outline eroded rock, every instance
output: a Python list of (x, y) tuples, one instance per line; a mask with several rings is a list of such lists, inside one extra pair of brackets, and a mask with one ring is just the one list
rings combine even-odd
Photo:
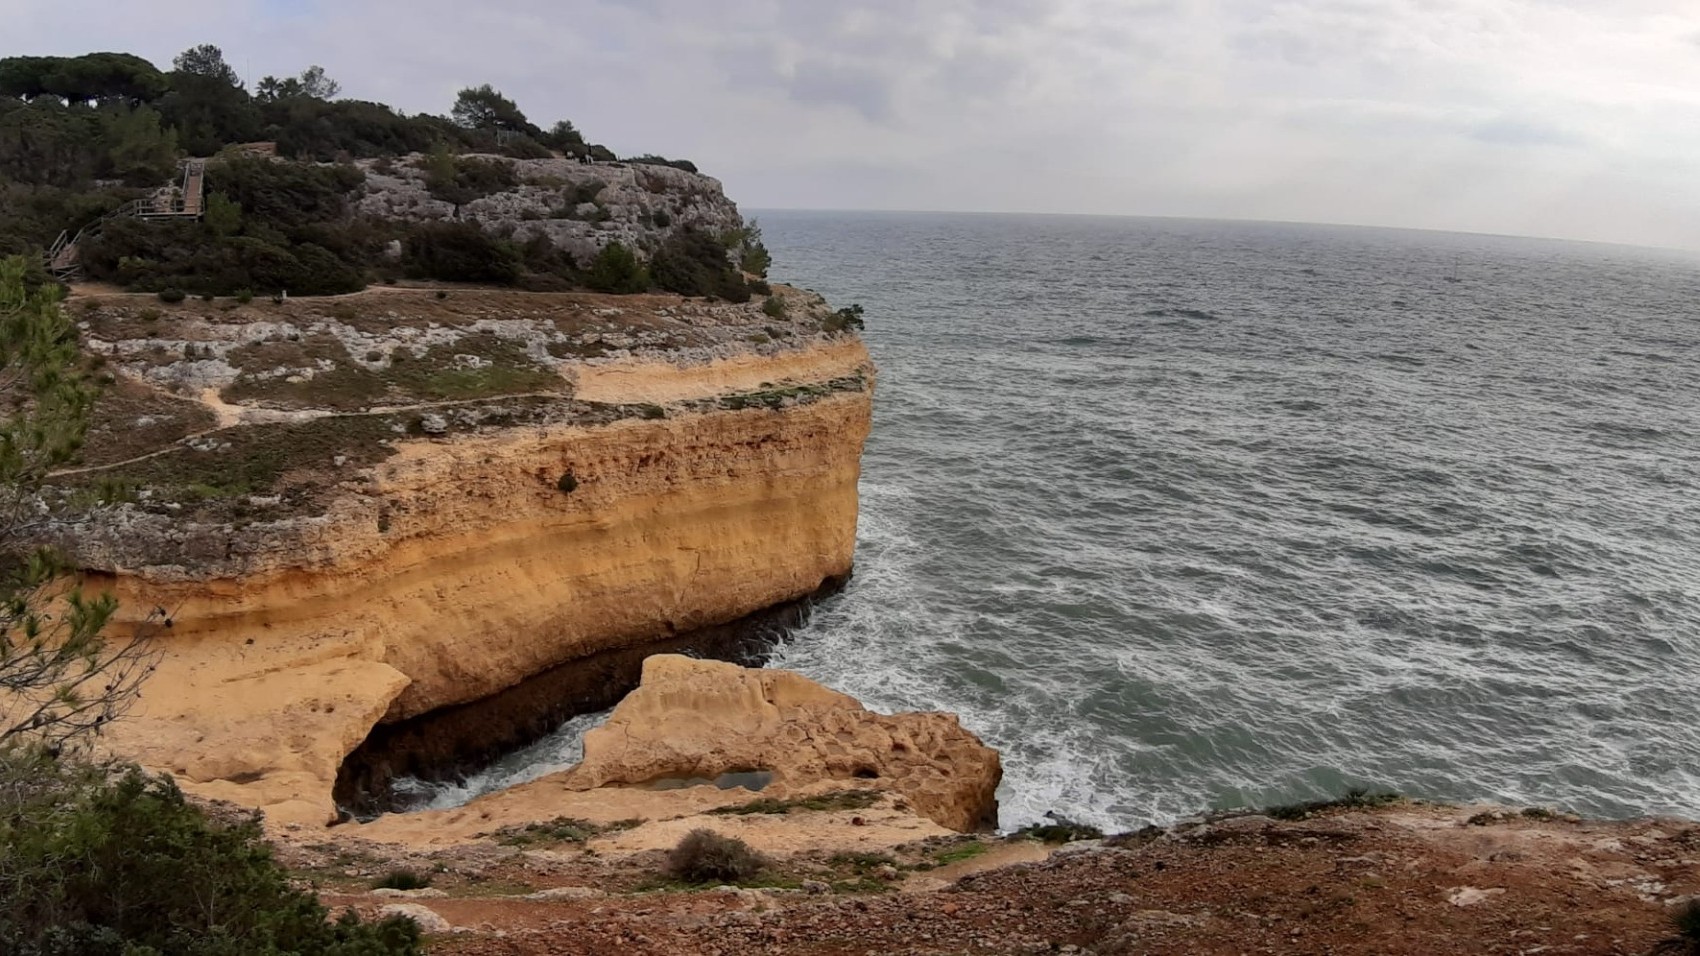
[(769, 772), (779, 789), (801, 787), (829, 780), (872, 786), (901, 794), (919, 813), (948, 828), (966, 832), (996, 824), (996, 788), (1001, 777), (1000, 757), (947, 713), (911, 713), (887, 716), (868, 711), (854, 699), (787, 670), (753, 669), (673, 655), (656, 655), (645, 660), (641, 686), (621, 702), (605, 724), (585, 735), (585, 759), (563, 777), (564, 786), (575, 790), (646, 784), (663, 779), (712, 780), (728, 773)]

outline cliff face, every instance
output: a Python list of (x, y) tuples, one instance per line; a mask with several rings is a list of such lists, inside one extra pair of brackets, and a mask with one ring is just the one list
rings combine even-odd
[(719, 235), (741, 228), (744, 222), (735, 204), (725, 196), (719, 180), (667, 166), (624, 163), (584, 164), (565, 158), (521, 160), (486, 155), (475, 159), (512, 166), (518, 185), (458, 205), (432, 197), (417, 157), (390, 163), (362, 162), (367, 178), (364, 195), (355, 205), (355, 214), (378, 219), (414, 221), (455, 218), (479, 222), (487, 231), (512, 234), (519, 242), (543, 234), (584, 263), (604, 245), (616, 241), (640, 250), (651, 247), (677, 230), (694, 227)]
[[(482, 700), (552, 668), (718, 626), (810, 594), (850, 572), (859, 458), (871, 411), (871, 370), (859, 340), (809, 331), (813, 320), (799, 299), (789, 333), (753, 348), (745, 322), (773, 325), (757, 308), (719, 306), (720, 313), (667, 315), (682, 303), (656, 302), (615, 316), (589, 310), (597, 330), (569, 334), (625, 343), (624, 356), (550, 356), (548, 334), (526, 324), (531, 318), (463, 317), (418, 323), (423, 337), (449, 341), (442, 371), (454, 376), (524, 364), (477, 365), (477, 349), (509, 341), (516, 356), (533, 346), (544, 374), (506, 383), (494, 393), (455, 399), (408, 392), (419, 379), (369, 383), (355, 393), (365, 397), (333, 410), (321, 406), (349, 365), (269, 365), (290, 348), (314, 351), (313, 343), (369, 324), (365, 320), (379, 306), (404, 319), (411, 304), (401, 293), (371, 292), (342, 317), (271, 322), (272, 337), (252, 339), (257, 324), (190, 312), (155, 323), (183, 342), (166, 350), (238, 370), (254, 349), (271, 350), (260, 372), (240, 372), (200, 402), (176, 395), (176, 426), (161, 426), (154, 406), (170, 389), (124, 399), (152, 409), (153, 427), (172, 427), (189, 434), (139, 455), (64, 478), (74, 494), (97, 480), (130, 483), (136, 500), (95, 510), (57, 530), (94, 585), (113, 589), (131, 621), (162, 608), (172, 625), (155, 639), (163, 657), (139, 708), (112, 733), (110, 746), (124, 755), (177, 774), (189, 790), (266, 808), (273, 819), (325, 822), (339, 765), (380, 720), (394, 723)], [(112, 356), (132, 355), (128, 308), (120, 303), (97, 305), (87, 331)], [(216, 478), (193, 469), (251, 470), (255, 448), (269, 449), (268, 484), (207, 485)], [(140, 377), (158, 382), (189, 380), (217, 385), (218, 368), (148, 366)], [(287, 380), (314, 368), (319, 407)], [(507, 312), (537, 304), (523, 295), (499, 297)], [(428, 360), (434, 346), (398, 345), (418, 354), (396, 364)], [(386, 319), (376, 343), (406, 323)], [(384, 346), (357, 352), (376, 365)]]

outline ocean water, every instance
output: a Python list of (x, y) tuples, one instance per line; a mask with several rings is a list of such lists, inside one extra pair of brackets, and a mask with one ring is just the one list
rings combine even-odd
[[(1121, 218), (762, 212), (776, 277), (867, 308), (867, 342), (880, 369), (874, 431), (864, 456), (856, 578), (779, 651), (776, 661), (885, 710), (950, 710), (1004, 755), (1003, 826), (1020, 826), (1049, 812), (1121, 829), (1223, 807), (1289, 802), (1371, 785), (1431, 799), (1535, 802), (1602, 816), (1700, 812), (1700, 256), (1574, 243), (1359, 228)], [(442, 802), (569, 763), (585, 718)]]
[(1352, 228), (1151, 219), (772, 212), (760, 215), (779, 278), (867, 308), (867, 342), (880, 369), (874, 430), (864, 461), (857, 576), (775, 660), (884, 709), (952, 710), (1004, 754), (1003, 824), (1020, 825), (1049, 811), (1122, 828), (1217, 807), (1295, 801), (1366, 784), (1435, 799), (1528, 801), (1614, 817), (1662, 811), (1700, 817), (1700, 256), (1550, 241)]

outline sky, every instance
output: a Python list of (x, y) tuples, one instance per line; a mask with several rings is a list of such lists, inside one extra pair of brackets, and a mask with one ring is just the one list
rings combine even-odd
[(460, 87), (491, 82), (543, 127), (562, 117), (622, 155), (652, 152), (694, 160), (743, 207), (1053, 212), (1332, 222), (1530, 235), (1700, 249), (1700, 0), (515, 0), (0, 0), (0, 55), (132, 51), (165, 67), (183, 47), (215, 42), (248, 82), (321, 64), (350, 97), (386, 102), (410, 112), (446, 113)]

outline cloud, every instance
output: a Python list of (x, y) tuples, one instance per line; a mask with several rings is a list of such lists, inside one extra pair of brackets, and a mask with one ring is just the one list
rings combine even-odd
[(323, 64), (351, 96), (387, 101), (412, 111), (445, 112), (461, 85), (493, 82), (543, 124), (563, 116), (622, 153), (657, 152), (695, 159), (746, 206), (938, 208), (1264, 217), (1555, 235), (1700, 247), (1700, 9), (1685, 0), (1046, 0), (716, 0), (491, 0), (478, 6), (446, 0), (142, 0), (115, 6), (99, 0), (0, 0), (10, 53), (130, 49), (161, 63), (194, 42), (218, 42), (248, 79)]

